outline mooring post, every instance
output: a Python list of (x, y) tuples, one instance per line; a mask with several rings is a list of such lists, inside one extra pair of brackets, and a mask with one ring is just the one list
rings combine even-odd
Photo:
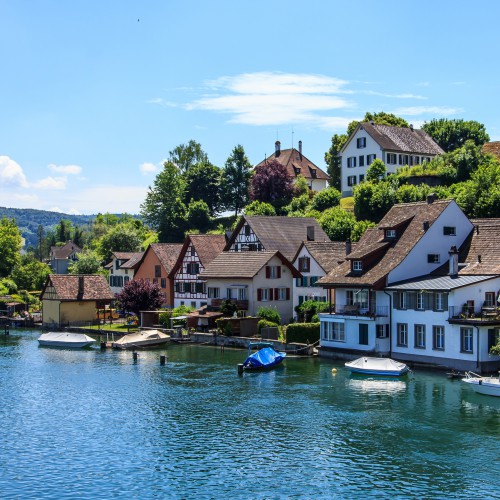
[(166, 359), (167, 359), (165, 355), (160, 355), (160, 365), (165, 365), (166, 361)]
[(138, 358), (138, 353), (134, 351), (133, 354), (133, 358), (134, 362), (136, 362)]
[(244, 369), (244, 365), (242, 364), (238, 364), (237, 366), (238, 374), (241, 375), (243, 374)]
[(106, 342), (101, 342), (100, 345), (101, 350), (105, 350), (106, 348)]

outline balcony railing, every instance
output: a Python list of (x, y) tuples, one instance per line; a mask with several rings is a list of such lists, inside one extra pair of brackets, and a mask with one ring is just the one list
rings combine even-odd
[[(248, 310), (248, 304), (249, 306), (248, 300), (244, 300), (228, 299), (230, 300), (237, 305), (238, 309), (241, 310)], [(212, 301), (211, 302), (211, 306), (216, 308), (220, 307), (221, 304), (223, 300), (229, 300), (225, 298), (213, 298), (208, 300)]]
[(449, 307), (449, 320), (455, 321), (474, 322), (500, 322), (500, 308), (495, 306), (476, 306), (465, 305), (461, 306), (453, 306)]
[(387, 306), (363, 307), (359, 305), (353, 305), (335, 304), (334, 314), (356, 316), (370, 316), (385, 317), (389, 315), (389, 307)]

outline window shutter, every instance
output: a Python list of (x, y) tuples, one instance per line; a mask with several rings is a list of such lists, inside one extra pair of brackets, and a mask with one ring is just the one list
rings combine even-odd
[(281, 278), (281, 266), (278, 266), (277, 269), (277, 277), (278, 279)]
[(275, 300), (279, 300), (280, 299), (279, 290), (280, 289), (276, 288), (274, 290), (274, 298)]
[(286, 300), (290, 300), (290, 288), (286, 288)]
[(272, 301), (273, 299), (273, 288), (269, 288), (269, 300)]
[(443, 296), (443, 310), (448, 310), (448, 294), (444, 293)]
[(257, 290), (257, 300), (260, 301), (262, 300), (262, 289), (260, 288), (258, 289)]
[(270, 277), (270, 266), (266, 266), (266, 278), (269, 279)]

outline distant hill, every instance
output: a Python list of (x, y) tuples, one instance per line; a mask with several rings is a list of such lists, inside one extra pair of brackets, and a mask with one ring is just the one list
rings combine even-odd
[(80, 226), (85, 225), (95, 219), (96, 215), (73, 215), (50, 211), (33, 209), (23, 209), (0, 207), (0, 218), (5, 217), (9, 219), (15, 219), (16, 223), (20, 230), (25, 241), (26, 246), (37, 245), (37, 230), (39, 225), (42, 225), (46, 231), (53, 229), (62, 219), (70, 220), (74, 226)]

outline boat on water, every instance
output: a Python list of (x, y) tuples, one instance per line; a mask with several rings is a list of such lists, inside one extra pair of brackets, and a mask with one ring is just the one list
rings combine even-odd
[[(286, 356), (286, 353), (275, 350), (272, 343), (262, 342), (250, 342), (248, 350), (248, 356), (243, 363), (243, 369), (248, 370), (264, 370), (273, 368), (282, 363), (282, 362)], [(254, 349), (259, 349), (255, 352), (253, 352)]]
[(407, 365), (389, 358), (363, 357), (344, 364), (352, 373), (371, 375), (390, 376), (399, 376), (403, 375), (409, 371), (409, 369)]
[(170, 335), (155, 329), (149, 330), (141, 330), (136, 333), (126, 334), (120, 339), (112, 343), (112, 347), (118, 349), (125, 349), (148, 348), (161, 346), (167, 344), (171, 339)]
[(500, 396), (500, 377), (484, 377), (470, 371), (465, 373), (465, 377), (461, 380), (470, 386), (476, 393), (493, 396)]
[(40, 346), (70, 348), (83, 348), (92, 345), (96, 340), (82, 333), (58, 332), (48, 332), (41, 335), (38, 340)]

